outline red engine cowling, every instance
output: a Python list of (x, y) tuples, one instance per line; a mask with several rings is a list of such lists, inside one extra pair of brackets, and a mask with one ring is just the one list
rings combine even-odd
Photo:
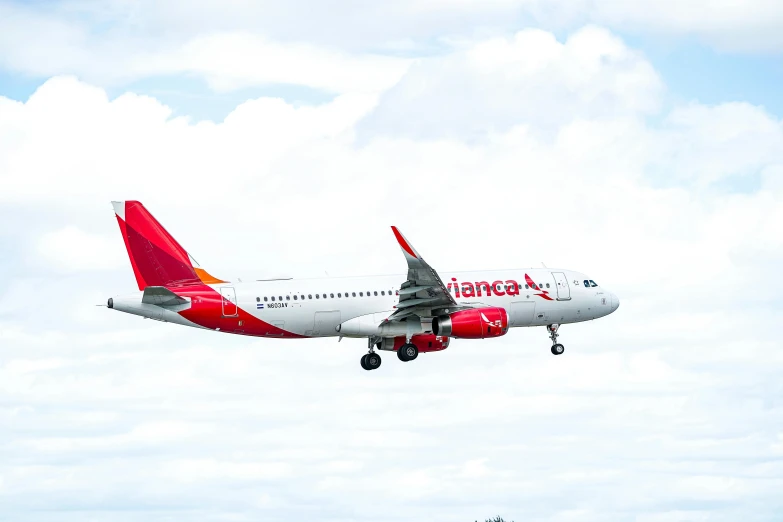
[(478, 339), (503, 336), (508, 332), (508, 316), (505, 308), (493, 307), (480, 308), (460, 311), (433, 319), (432, 329), (435, 335), (448, 336), (469, 339)]
[[(439, 351), (446, 349), (450, 341), (448, 337), (438, 336), (431, 334), (413, 335), (411, 341), (418, 349), (420, 353)], [(407, 341), (403, 335), (395, 338), (384, 338), (380, 347), (381, 350), (392, 350), (396, 351)]]

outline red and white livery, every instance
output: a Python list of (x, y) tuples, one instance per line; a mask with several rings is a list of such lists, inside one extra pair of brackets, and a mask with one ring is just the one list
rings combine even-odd
[(382, 362), (378, 351), (395, 351), (401, 361), (412, 361), (419, 353), (440, 351), (448, 348), (451, 338), (480, 339), (504, 336), (513, 327), (545, 326), (552, 341), (552, 354), (560, 355), (565, 349), (557, 341), (559, 325), (590, 320), (608, 315), (619, 307), (618, 298), (581, 273), (569, 270), (540, 268), (437, 274), (396, 227), (391, 227), (407, 262), (407, 275), (310, 279), (287, 279), (244, 282), (232, 282), (214, 277), (198, 265), (193, 258), (138, 201), (120, 201), (112, 204), (140, 292), (108, 299), (108, 308), (157, 320), (229, 333), (253, 336), (296, 339), (320, 337), (368, 338), (369, 351), (360, 360), (365, 370), (377, 369)]

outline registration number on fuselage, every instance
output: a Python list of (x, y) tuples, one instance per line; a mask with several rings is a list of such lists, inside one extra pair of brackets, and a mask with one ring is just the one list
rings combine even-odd
[(282, 308), (287, 307), (288, 303), (275, 302), (273, 303), (268, 303), (266, 306), (266, 308)]

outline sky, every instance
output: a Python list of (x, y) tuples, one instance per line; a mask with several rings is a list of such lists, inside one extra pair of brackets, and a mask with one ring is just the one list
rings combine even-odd
[[(0, 521), (162, 520), (473, 521), (496, 515), (520, 521), (775, 521), (783, 510), (783, 343), (783, 284), (778, 276), (783, 256), (783, 5), (776, 1), (454, 0), (374, 2), (76, 0), (24, 2), (0, 0), (0, 272)], [(98, 306), (137, 288), (109, 201), (138, 198), (209, 272), (224, 279), (404, 274), (406, 265), (388, 225), (397, 225), (437, 271), (550, 266), (582, 271), (621, 298), (620, 310), (608, 317), (559, 329), (566, 354), (553, 358), (544, 328), (514, 329), (501, 339), (453, 342), (447, 350), (403, 364), (388, 354), (377, 372), (359, 368), (365, 341), (333, 338), (298, 341), (244, 338), (148, 321)]]

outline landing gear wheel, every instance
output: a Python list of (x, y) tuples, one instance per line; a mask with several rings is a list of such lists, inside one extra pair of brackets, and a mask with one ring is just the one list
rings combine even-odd
[(360, 362), (362, 368), (366, 370), (370, 370), (366, 363), (367, 356), (370, 354), (365, 354), (365, 355), (361, 357)]
[(417, 358), (419, 351), (415, 344), (410, 343), (406, 343), (399, 348), (397, 353), (398, 357), (401, 361), (406, 362), (411, 361)]
[(564, 351), (564, 346), (557, 342), (558, 335), (558, 331), (560, 326), (559, 324), (550, 324), (546, 326), (549, 333), (549, 336), (553, 344), (551, 348), (551, 353), (555, 355), (561, 355)]
[(366, 355), (365, 358), (365, 363), (366, 369), (371, 370), (377, 369), (381, 364), (381, 358), (378, 354), (373, 352)]

